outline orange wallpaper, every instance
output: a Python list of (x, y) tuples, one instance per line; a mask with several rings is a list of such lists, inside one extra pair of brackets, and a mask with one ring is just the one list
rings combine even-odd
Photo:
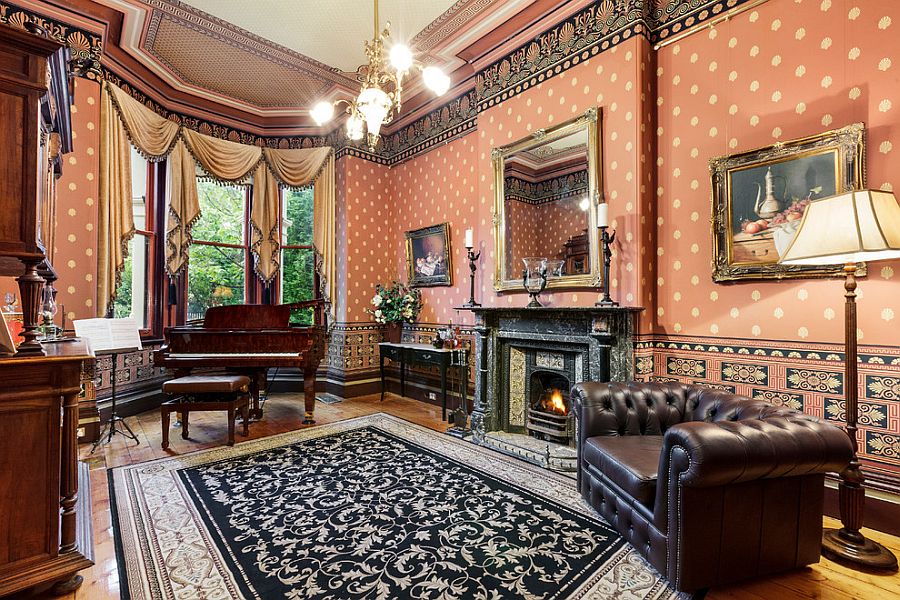
[[(867, 124), (868, 186), (892, 190), (898, 185), (896, 153), (900, 147), (900, 78), (900, 44), (895, 0), (817, 1), (773, 0), (658, 52), (658, 124), (659, 270), (656, 330), (667, 333), (824, 342), (843, 341), (843, 289), (837, 281), (799, 280), (718, 285), (711, 282), (710, 189), (707, 162), (711, 157), (752, 149), (861, 121)], [(859, 338), (862, 343), (898, 345), (900, 309), (900, 262), (881, 262), (870, 265), (868, 278), (860, 282)]]
[(568, 240), (585, 232), (585, 228), (589, 226), (587, 214), (578, 207), (583, 197), (573, 197), (537, 205), (511, 200), (507, 205), (507, 244), (512, 244), (506, 248), (512, 256), (511, 266), (518, 272), (523, 268), (522, 259), (526, 257), (543, 257), (564, 259), (565, 255), (565, 244)]
[(393, 229), (393, 218), (390, 203), (391, 182), (388, 168), (356, 157), (347, 156), (337, 160), (336, 183), (338, 192), (336, 212), (338, 243), (338, 283), (336, 291), (338, 322), (372, 321), (371, 316), (365, 313), (377, 283), (389, 283), (398, 276), (392, 272), (394, 255), (390, 247), (390, 240)]
[[(58, 305), (65, 308), (70, 327), (71, 319), (95, 317), (96, 236), (98, 180), (99, 150), (99, 83), (76, 77), (75, 82), (75, 104), (72, 108), (74, 151), (64, 157), (63, 173), (58, 183), (56, 242), (54, 266), (59, 278), (56, 284)], [(4, 292), (18, 291), (14, 278), (0, 278), (0, 301)], [(57, 324), (61, 324), (61, 313), (56, 317)]]
[[(619, 231), (611, 282), (615, 296), (626, 304), (638, 304), (652, 298), (652, 257), (638, 243), (653, 231), (652, 204), (644, 198), (647, 188), (644, 182), (653, 175), (641, 129), (641, 114), (648, 109), (647, 95), (638, 92), (650, 85), (649, 42), (636, 37), (480, 114), (476, 131), (391, 169), (395, 226), (396, 274), (406, 280), (402, 231), (450, 221), (454, 271), (452, 287), (424, 289), (425, 308), (420, 321), (472, 323), (471, 313), (451, 310), (468, 299), (469, 279), (462, 238), (465, 229), (472, 227), (482, 255), (476, 279), (476, 299), (486, 305), (502, 304), (517, 305), (528, 302), (524, 292), (497, 294), (493, 289), (494, 258), (492, 221), (493, 193), (491, 149), (524, 137), (534, 130), (559, 124), (597, 105), (603, 109), (603, 191), (610, 205), (611, 225)], [(542, 294), (542, 302), (548, 305), (589, 305), (599, 298), (594, 291), (577, 290)]]

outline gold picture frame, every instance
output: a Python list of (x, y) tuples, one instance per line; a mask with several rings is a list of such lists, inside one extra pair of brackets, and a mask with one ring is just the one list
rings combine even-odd
[(449, 222), (405, 232), (406, 244), (406, 256), (409, 287), (452, 286), (452, 266)]
[[(862, 188), (865, 184), (865, 126), (860, 122), (843, 128), (738, 154), (715, 158), (709, 161), (712, 195), (713, 280), (717, 282), (763, 279), (842, 277), (842, 265), (811, 266), (783, 265), (778, 263), (781, 252), (786, 249), (796, 232), (806, 205), (811, 200)], [(865, 265), (861, 265), (859, 275), (865, 275)]]

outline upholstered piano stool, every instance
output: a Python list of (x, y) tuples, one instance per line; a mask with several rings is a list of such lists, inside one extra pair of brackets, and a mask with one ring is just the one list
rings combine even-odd
[(248, 436), (249, 410), (250, 397), (249, 390), (250, 380), (247, 376), (237, 375), (191, 375), (168, 381), (163, 384), (163, 393), (174, 397), (161, 405), (162, 429), (162, 449), (168, 449), (169, 442), (170, 412), (181, 412), (182, 439), (189, 439), (189, 412), (194, 411), (217, 411), (224, 410), (228, 412), (228, 446), (234, 446), (235, 416), (239, 410), (243, 421), (243, 435)]

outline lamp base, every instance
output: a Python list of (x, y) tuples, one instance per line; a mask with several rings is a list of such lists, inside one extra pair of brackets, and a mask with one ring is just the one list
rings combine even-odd
[(860, 533), (849, 532), (844, 529), (831, 529), (823, 529), (822, 544), (822, 552), (824, 556), (837, 562), (846, 562), (876, 570), (891, 570), (896, 571), (898, 567), (897, 557), (889, 550), (877, 542), (866, 538)]

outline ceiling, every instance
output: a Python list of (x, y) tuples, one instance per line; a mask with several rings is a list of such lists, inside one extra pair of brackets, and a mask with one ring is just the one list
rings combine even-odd
[[(366, 60), (362, 41), (373, 38), (374, 8), (372, 0), (254, 0), (251, 11), (246, 0), (186, 0), (186, 4), (244, 29), (254, 34), (345, 72), (355, 72)], [(379, 32), (389, 20), (393, 39), (408, 44), (431, 23), (458, 4), (463, 5), (472, 3), (453, 0), (379, 0)], [(485, 7), (492, 3), (482, 2)]]
[[(129, 81), (143, 81), (142, 89), (153, 99), (171, 109), (266, 135), (324, 134), (311, 120), (308, 111), (317, 101), (352, 97), (359, 93), (358, 69), (366, 63), (363, 43), (373, 37), (373, 0), (36, 0), (42, 3), (62, 4), (105, 26), (104, 65)], [(504, 53), (528, 41), (548, 27), (589, 4), (592, 0), (380, 0), (379, 19), (381, 26), (390, 21), (394, 40), (410, 44), (420, 62), (441, 66), (452, 77), (449, 98), (472, 89), (476, 72)], [(405, 83), (404, 113), (391, 125), (398, 128), (439, 103), (415, 78)]]

